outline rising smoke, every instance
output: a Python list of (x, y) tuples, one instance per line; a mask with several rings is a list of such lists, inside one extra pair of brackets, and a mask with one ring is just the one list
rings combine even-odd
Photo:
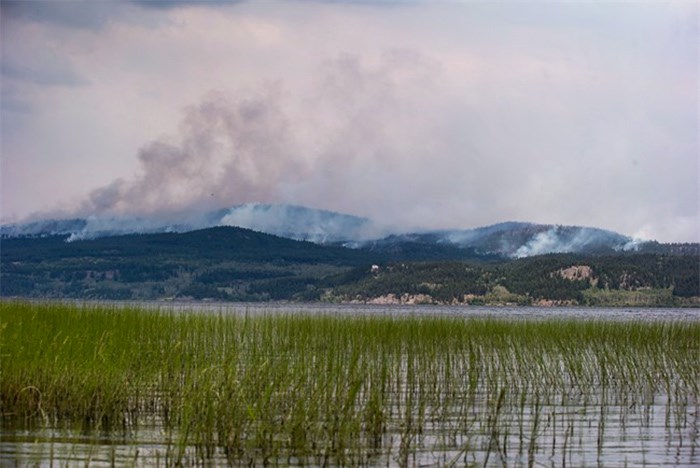
[[(601, 127), (595, 114), (575, 106), (581, 99), (576, 88), (559, 96), (571, 106), (525, 99), (527, 87), (497, 89), (473, 78), (473, 89), (455, 81), (441, 63), (412, 50), (391, 50), (376, 57), (345, 55), (323, 62), (307, 82), (284, 81), (260, 84), (256, 89), (231, 93), (212, 91), (186, 110), (175, 135), (150, 142), (139, 150), (140, 171), (132, 180), (117, 180), (95, 191), (72, 217), (155, 216), (169, 224), (198, 213), (250, 203), (278, 203), (307, 206), (370, 218), (389, 230), (404, 231), (475, 226), (511, 219), (547, 222), (592, 223), (634, 206), (647, 204), (651, 172), (631, 171), (622, 158), (609, 159), (609, 142), (623, 140), (624, 145), (644, 146), (621, 131)], [(559, 244), (551, 236), (541, 235), (517, 255), (531, 255)], [(639, 151), (637, 147), (624, 150), (631, 154)], [(646, 188), (637, 196), (637, 184)], [(585, 150), (575, 151), (583, 140)], [(588, 133), (598, 137), (589, 142)], [(630, 189), (619, 189), (622, 182)]]
[[(369, 202), (374, 208), (359, 214), (376, 214), (389, 205), (396, 206), (416, 188), (416, 160), (435, 156), (425, 137), (430, 117), (418, 111), (428, 99), (438, 98), (431, 75), (440, 67), (411, 51), (390, 51), (372, 65), (365, 64), (358, 57), (346, 55), (324, 63), (318, 78), (304, 93), (291, 95), (280, 83), (263, 85), (257, 90), (234, 95), (210, 91), (199, 104), (187, 108), (176, 138), (157, 140), (146, 145), (139, 151), (140, 173), (134, 180), (118, 180), (94, 191), (80, 209), (80, 214), (139, 215), (177, 213), (208, 210), (253, 202), (274, 203), (293, 203), (356, 213)], [(405, 187), (414, 178), (413, 187)]]
[(141, 175), (133, 181), (118, 180), (93, 192), (82, 211), (94, 213), (139, 213), (176, 212), (191, 209), (203, 209), (255, 200), (264, 201), (277, 201), (277, 187), (284, 184), (297, 183), (302, 179), (304, 166), (299, 157), (298, 146), (292, 139), (288, 119), (281, 108), (279, 91), (271, 87), (255, 94), (242, 97), (232, 97), (214, 92), (208, 94), (200, 104), (188, 108), (179, 130), (180, 139), (155, 141), (143, 147), (138, 155), (141, 167)]

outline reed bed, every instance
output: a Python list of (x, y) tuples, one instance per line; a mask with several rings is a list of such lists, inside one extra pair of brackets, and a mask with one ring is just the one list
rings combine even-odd
[(509, 322), (492, 318), (352, 316), (289, 314), (210, 314), (88, 306), (4, 302), (0, 304), (0, 406), (5, 438), (11, 430), (80, 430), (86, 433), (121, 433), (138, 443), (140, 432), (156, 427), (161, 449), (147, 461), (157, 465), (194, 465), (207, 463), (309, 465), (533, 465), (544, 462), (558, 465), (603, 464), (622, 447), (633, 455), (653, 450), (645, 435), (658, 436), (666, 452), (676, 451), (690, 466), (697, 460), (700, 365), (700, 322), (622, 322), (559, 320)]

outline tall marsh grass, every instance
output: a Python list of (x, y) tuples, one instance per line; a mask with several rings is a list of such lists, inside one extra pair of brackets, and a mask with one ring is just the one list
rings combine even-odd
[[(535, 464), (541, 459), (561, 465), (604, 460), (611, 437), (622, 440), (626, 430), (639, 432), (651, 412), (665, 411), (663, 427), (669, 448), (698, 446), (698, 402), (700, 379), (700, 322), (617, 322), (557, 320), (509, 322), (486, 318), (301, 315), (281, 314), (259, 315), (196, 314), (123, 308), (1, 302), (0, 307), (0, 411), (4, 427), (25, 429), (48, 427), (138, 434), (139, 428), (157, 426), (162, 432), (166, 464), (205, 463), (214, 459), (238, 465), (271, 463), (360, 465), (375, 464)], [(586, 443), (597, 450), (580, 453)]]

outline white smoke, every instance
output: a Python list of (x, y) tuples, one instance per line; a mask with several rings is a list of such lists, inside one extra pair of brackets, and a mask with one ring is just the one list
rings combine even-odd
[(589, 249), (602, 248), (617, 250), (637, 249), (642, 240), (634, 240), (626, 236), (599, 229), (580, 227), (570, 227), (554, 226), (549, 229), (538, 233), (514, 252), (511, 256), (518, 258), (553, 253), (563, 253), (582, 252)]
[(638, 251), (642, 245), (649, 241), (639, 238), (635, 237), (632, 238), (618, 249), (616, 250), (629, 251)]
[(514, 257), (519, 258), (548, 253), (560, 253), (570, 251), (570, 246), (562, 242), (562, 241), (557, 234), (557, 228), (552, 228), (548, 230), (537, 234), (528, 242), (517, 249), (513, 255)]
[[(393, 220), (411, 217), (395, 207), (422, 197), (419, 185), (438, 183), (434, 178), (414, 173), (415, 166), (402, 164), (407, 155), (419, 161), (433, 156), (437, 148), (424, 137), (434, 121), (449, 118), (425, 115), (420, 112), (428, 100), (440, 99), (432, 75), (439, 75), (440, 66), (412, 51), (389, 51), (376, 60), (367, 62), (348, 54), (323, 62), (316, 81), (307, 89), (290, 92), (280, 83), (262, 85), (256, 90), (230, 94), (211, 92), (198, 104), (188, 108), (180, 125), (179, 137), (159, 139), (144, 146), (139, 153), (140, 172), (131, 180), (119, 179), (93, 192), (80, 209), (78, 214), (140, 216), (149, 214), (207, 210), (250, 203), (297, 204), (354, 213), (362, 206), (366, 214), (384, 213), (391, 207)], [(244, 217), (241, 210), (231, 215)], [(234, 220), (252, 226), (242, 219)], [(405, 184), (413, 178), (413, 185)]]
[(69, 242), (109, 236), (115, 236), (131, 234), (143, 234), (161, 232), (181, 232), (194, 229), (197, 225), (174, 225), (162, 220), (144, 218), (127, 216), (123, 217), (103, 216), (90, 216), (85, 219), (85, 225), (79, 230), (71, 233), (67, 240)]
[(80, 211), (92, 214), (108, 213), (125, 215), (195, 211), (234, 204), (249, 200), (269, 200), (277, 198), (276, 190), (286, 183), (298, 182), (303, 175), (303, 165), (288, 127), (287, 117), (281, 108), (281, 98), (277, 89), (268, 88), (255, 94), (242, 97), (231, 97), (211, 92), (199, 105), (190, 107), (182, 121), (179, 140), (158, 140), (143, 147), (139, 154), (142, 174), (130, 181), (118, 180), (93, 192)]
[(368, 219), (321, 210), (315, 210), (299, 206), (249, 203), (231, 208), (221, 219), (220, 224), (241, 227), (294, 239), (299, 240), (305, 240), (317, 243), (328, 243), (346, 241), (363, 241), (385, 236), (388, 232)]
[(103, 214), (74, 219), (40, 221), (22, 224), (3, 225), (0, 229), (0, 235), (8, 237), (62, 235), (68, 235), (67, 242), (110, 236), (171, 232), (184, 232), (218, 226), (234, 226), (298, 240), (305, 240), (317, 243), (331, 243), (347, 241), (361, 242), (386, 236), (391, 232), (387, 229), (368, 219), (344, 214), (292, 205), (250, 203), (229, 208), (204, 212), (185, 212), (146, 216), (115, 215)]

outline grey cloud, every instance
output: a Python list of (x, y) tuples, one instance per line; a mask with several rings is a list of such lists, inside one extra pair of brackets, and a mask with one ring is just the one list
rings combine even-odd
[(110, 22), (122, 18), (125, 12), (123, 6), (118, 2), (95, 0), (58, 1), (14, 0), (3, 0), (0, 5), (2, 15), (12, 20), (57, 24), (67, 27), (82, 29), (100, 29)]
[(399, 1), (393, 0), (287, 0), (291, 2), (308, 3), (346, 4), (392, 7), (398, 7), (415, 4), (416, 5), (423, 3), (426, 3), (430, 0), (403, 0)]
[[(0, 101), (2, 104), (0, 107), (0, 112), (26, 113), (31, 112), (33, 108), (32, 104), (27, 99), (23, 97), (22, 93), (6, 80), (0, 90)], [(2, 120), (3, 126), (8, 124), (7, 120)]]
[(133, 3), (146, 8), (157, 9), (169, 9), (186, 7), (191, 6), (204, 6), (206, 7), (231, 5), (232, 4), (242, 3), (248, 0), (132, 0)]
[(69, 28), (92, 30), (99, 30), (113, 23), (122, 21), (137, 22), (144, 21), (139, 16), (139, 10), (134, 11), (131, 6), (152, 10), (169, 10), (194, 6), (201, 7), (220, 7), (240, 3), (246, 0), (129, 0), (121, 1), (99, 0), (70, 0), (66, 1), (30, 0), (2, 0), (0, 7), (2, 15), (12, 20), (53, 24)]
[(21, 113), (25, 114), (29, 113), (33, 110), (33, 106), (25, 100), (14, 98), (8, 98), (2, 97), (2, 112)]
[[(211, 36), (200, 30), (192, 41), (211, 40), (214, 47), (196, 47), (191, 50), (213, 52), (205, 61), (193, 60), (191, 53), (172, 56), (189, 67), (217, 74), (219, 61), (226, 62), (227, 84), (198, 74), (196, 83), (165, 86), (152, 115), (181, 104), (177, 96), (188, 95), (198, 86), (226, 88), (226, 93), (213, 93), (188, 109), (173, 136), (146, 143), (138, 153), (138, 176), (103, 186), (82, 206), (84, 212), (134, 213), (219, 207), (248, 202), (287, 202), (351, 213), (397, 223), (436, 227), (471, 227), (510, 219), (547, 223), (593, 225), (633, 235), (639, 232), (664, 233), (665, 239), (697, 240), (698, 201), (697, 78), (697, 28), (690, 27), (697, 15), (681, 15), (683, 27), (666, 30), (681, 23), (657, 9), (580, 5), (535, 6), (524, 15), (521, 6), (481, 4), (413, 7), (380, 17), (373, 8), (323, 8), (322, 24), (309, 14), (302, 23), (290, 10), (314, 13), (312, 2), (301, 2), (308, 11), (289, 3), (268, 18), (269, 10), (248, 2), (240, 8), (248, 26), (272, 26), (274, 39), (257, 48), (229, 44), (225, 20)], [(42, 97), (67, 90), (49, 88), (82, 81), (69, 64), (36, 59), (18, 46), (13, 56), (3, 55), (3, 110), (22, 109), (21, 92), (42, 84)], [(114, 21), (145, 19), (158, 24), (171, 20), (168, 11), (201, 3), (168, 1), (164, 3), (116, 2), (100, 14), (85, 12), (85, 18), (52, 17), (49, 5), (40, 11), (10, 11), (14, 19), (49, 22), (76, 28), (102, 28)], [(149, 92), (159, 80), (175, 82), (182, 77), (158, 62), (147, 69), (126, 66), (135, 85)], [(368, 24), (363, 38), (333, 32), (346, 24)], [(279, 87), (254, 85), (268, 79), (281, 79)], [(123, 56), (133, 60), (131, 41), (125, 40)], [(42, 29), (19, 24), (15, 30), (25, 33)], [(203, 11), (182, 13), (206, 22)], [(66, 32), (57, 28), (43, 28), (55, 37)], [(224, 3), (208, 2), (202, 8), (224, 8)], [(409, 44), (405, 49), (381, 51), (395, 44)], [(150, 28), (136, 28), (143, 38), (149, 37)], [(254, 90), (235, 94), (230, 90), (246, 86)], [(128, 40), (118, 28), (108, 35)], [(178, 23), (167, 24), (177, 39)], [(105, 96), (120, 88), (110, 84)], [(327, 47), (315, 47), (328, 36)], [(12, 5), (2, 2), (3, 14)]]
[[(195, 6), (212, 7), (223, 6), (241, 3), (251, 2), (253, 0), (130, 0), (134, 3), (147, 8), (160, 9), (169, 9)], [(392, 0), (282, 0), (291, 3), (318, 3), (341, 4), (349, 4), (379, 6), (387, 6), (389, 7), (423, 3), (426, 0), (403, 0), (399, 2)]]
[(66, 62), (59, 59), (54, 56), (49, 56), (43, 53), (45, 60), (35, 58), (18, 63), (9, 58), (3, 58), (1, 71), (2, 75), (5, 79), (12, 79), (44, 86), (81, 86), (89, 84), (89, 81), (83, 77)]

